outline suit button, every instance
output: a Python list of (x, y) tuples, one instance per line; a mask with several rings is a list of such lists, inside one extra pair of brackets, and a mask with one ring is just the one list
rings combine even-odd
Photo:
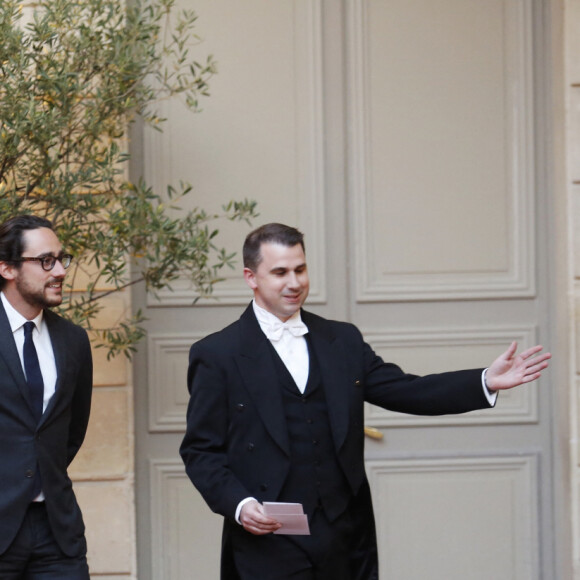
[(260, 491), (264, 492), (267, 491), (268, 487), (266, 484), (261, 484), (260, 487)]
[(30, 478), (34, 477), (34, 473), (33, 470), (28, 469), (27, 471), (26, 469), (25, 476), (26, 478)]
[(245, 408), (245, 405), (241, 403), (240, 403), (236, 405), (236, 410), (239, 412), (243, 412)]
[(247, 447), (248, 452), (249, 451), (253, 451), (255, 447), (256, 446), (252, 443), (249, 443)]

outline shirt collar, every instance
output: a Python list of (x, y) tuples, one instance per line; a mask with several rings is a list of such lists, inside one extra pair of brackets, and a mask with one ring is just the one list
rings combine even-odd
[[(0, 292), (0, 298), (4, 307), (12, 332), (14, 332), (22, 327), (27, 320), (27, 319), (18, 312), (10, 303), (3, 292)], [(41, 310), (38, 316), (32, 320), (35, 324), (38, 331), (40, 333), (43, 326), (43, 310)]]
[[(254, 312), (261, 328), (267, 335), (269, 329), (273, 326), (281, 324), (281, 320), (273, 314), (258, 305), (254, 299), (252, 302)], [(300, 310), (296, 311), (286, 322), (302, 322)]]

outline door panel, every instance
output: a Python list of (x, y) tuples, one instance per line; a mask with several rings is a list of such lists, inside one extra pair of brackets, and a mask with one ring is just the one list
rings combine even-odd
[(532, 16), (529, 0), (495, 0), (487, 2), (456, 0), (349, 1), (349, 37), (347, 57), (350, 68), (350, 116), (353, 139), (350, 163), (353, 234), (356, 240), (356, 301), (373, 302), (493, 297), (526, 297), (535, 295), (533, 164), (533, 101), (530, 89)]
[(537, 577), (538, 564), (536, 490), (536, 456), (484, 458), (473, 457), (428, 459), (374, 460), (368, 462), (367, 468), (375, 500), (375, 509), (380, 515), (377, 532), (381, 553), (381, 577), (394, 579), (443, 578), (479, 580), (497, 579), (508, 580), (526, 580)]

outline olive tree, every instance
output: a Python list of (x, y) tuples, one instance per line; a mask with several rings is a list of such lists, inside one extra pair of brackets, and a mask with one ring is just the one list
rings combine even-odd
[(189, 276), (198, 296), (208, 295), (219, 278), (219, 269), (232, 263), (233, 256), (216, 246), (215, 219), (247, 220), (255, 215), (255, 203), (246, 200), (229, 202), (219, 216), (200, 209), (176, 211), (176, 204), (193, 190), (189, 183), (169, 184), (164, 192), (155, 191), (142, 180), (133, 183), (128, 176), (128, 131), (137, 118), (161, 131), (163, 120), (155, 111), (160, 99), (179, 98), (187, 109), (197, 112), (199, 100), (208, 95), (208, 82), (217, 69), (212, 56), (199, 60), (191, 54), (200, 48), (195, 32), (196, 16), (191, 10), (177, 11), (173, 0), (41, 0), (34, 2), (3, 0), (0, 4), (0, 221), (19, 213), (33, 213), (51, 218), (66, 249), (75, 256), (60, 313), (92, 331), (98, 337), (96, 345), (107, 348), (109, 357), (122, 352), (129, 357), (137, 341), (143, 336), (142, 313), (128, 314), (110, 328), (97, 328), (98, 315), (103, 306), (102, 297), (137, 283), (143, 283), (151, 293), (169, 287), (182, 274)]

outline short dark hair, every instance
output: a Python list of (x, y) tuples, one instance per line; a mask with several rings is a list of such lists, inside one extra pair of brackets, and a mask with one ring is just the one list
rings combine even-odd
[(265, 243), (275, 243), (290, 247), (300, 244), (305, 252), (304, 240), (304, 236), (298, 229), (278, 223), (270, 223), (261, 226), (253, 231), (246, 237), (243, 248), (243, 258), (244, 266), (255, 272), (262, 260), (261, 249), (261, 245)]
[[(23, 232), (40, 228), (47, 228), (54, 231), (52, 222), (45, 218), (33, 215), (18, 215), (7, 220), (0, 225), (0, 262), (4, 262), (8, 264), (20, 267), (21, 263), (17, 261), (22, 255), (24, 250)], [(4, 287), (6, 280), (0, 276), (0, 290)]]

